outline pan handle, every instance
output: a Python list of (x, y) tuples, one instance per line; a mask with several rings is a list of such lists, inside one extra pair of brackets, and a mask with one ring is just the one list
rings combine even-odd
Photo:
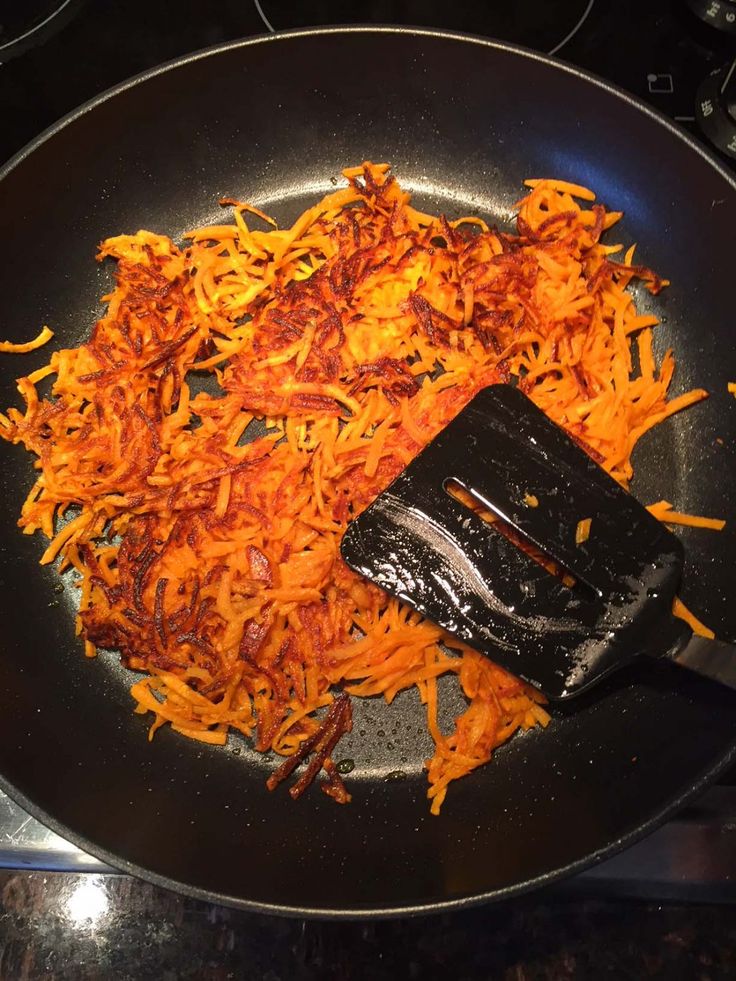
[(736, 690), (736, 645), (719, 640), (692, 635), (685, 645), (677, 649), (668, 656), (674, 662), (700, 675)]

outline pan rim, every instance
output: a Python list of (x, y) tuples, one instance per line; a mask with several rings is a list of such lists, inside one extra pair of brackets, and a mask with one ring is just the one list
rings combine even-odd
[[(596, 865), (636, 843), (705, 790), (710, 783), (736, 760), (736, 735), (733, 743), (694, 783), (661, 807), (644, 822), (595, 851), (563, 866), (511, 885), (447, 899), (416, 902), (401, 906), (337, 907), (333, 908), (277, 904), (248, 899), (198, 887), (146, 869), (95, 844), (46, 812), (0, 774), (0, 788), (34, 817), (68, 841), (117, 870), (196, 899), (237, 908), (254, 913), (312, 919), (373, 920), (425, 915), (461, 910), (486, 903), (507, 900), (555, 883)], [(665, 116), (622, 89), (591, 73), (551, 56), (520, 46), (471, 34), (420, 27), (370, 24), (311, 28), (251, 36), (204, 48), (168, 61), (135, 75), (100, 93), (56, 121), (10, 158), (0, 169), (1, 182), (37, 149), (75, 121), (116, 96), (162, 74), (208, 58), (253, 46), (314, 37), (349, 35), (390, 35), (431, 38), (478, 45), (541, 63), (603, 90), (650, 118), (695, 152), (723, 178), (732, 191), (736, 194), (736, 177), (727, 171), (716, 155)]]
[(641, 841), (672, 816), (703, 793), (716, 777), (736, 761), (736, 738), (732, 747), (701, 775), (697, 782), (669, 801), (646, 821), (596, 851), (558, 868), (504, 887), (459, 896), (454, 898), (395, 906), (343, 907), (318, 907), (262, 902), (194, 886), (173, 877), (154, 872), (114, 854), (67, 827), (16, 789), (13, 784), (0, 773), (0, 789), (37, 820), (81, 850), (105, 863), (116, 873), (128, 874), (157, 886), (197, 900), (238, 909), (255, 914), (280, 916), (293, 919), (358, 921), (399, 919), (462, 911), (486, 904), (503, 902), (523, 896), (565, 880), (594, 867)]
[(421, 36), (473, 44), (501, 51), (542, 63), (592, 84), (627, 103), (630, 107), (650, 117), (709, 163), (730, 186), (736, 192), (736, 175), (731, 174), (713, 152), (666, 116), (617, 85), (554, 56), (532, 50), (526, 47), (469, 33), (400, 25), (359, 24), (297, 29), (289, 31), (259, 34), (203, 48), (167, 61), (130, 77), (91, 98), (58, 119), (12, 156), (0, 168), (0, 180), (4, 179), (35, 150), (61, 130), (105, 102), (143, 82), (185, 65), (231, 51), (262, 44), (275, 44), (304, 37), (355, 34), (373, 34)]

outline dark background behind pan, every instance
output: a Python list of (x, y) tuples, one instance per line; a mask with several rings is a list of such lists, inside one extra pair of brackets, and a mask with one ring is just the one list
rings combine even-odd
[[(0, 181), (2, 291), (0, 321), (7, 336), (27, 338), (48, 321), (61, 344), (79, 343), (95, 318), (111, 269), (93, 263), (96, 244), (106, 236), (145, 227), (179, 238), (186, 229), (214, 217), (220, 195), (248, 198), (285, 222), (332, 185), (342, 167), (368, 158), (389, 160), (421, 205), (457, 214), (473, 211), (504, 221), (527, 176), (553, 176), (587, 183), (608, 206), (627, 212), (620, 236), (639, 243), (638, 257), (674, 281), (661, 298), (642, 300), (664, 318), (657, 349), (674, 344), (679, 362), (676, 389), (703, 383), (712, 399), (652, 433), (638, 454), (637, 494), (647, 501), (665, 497), (682, 508), (732, 519), (736, 406), (725, 385), (736, 378), (732, 269), (736, 246), (736, 189), (731, 179), (669, 125), (614, 90), (540, 57), (499, 45), (436, 34), (372, 30), (313, 32), (238, 44), (177, 63), (89, 106), (11, 165)], [(296, 802), (263, 788), (268, 764), (240, 742), (225, 750), (203, 748), (166, 731), (146, 741), (147, 720), (132, 715), (127, 678), (112, 655), (87, 663), (74, 636), (72, 590), (56, 593), (56, 574), (37, 565), (43, 542), (20, 536), (14, 521), (33, 474), (22, 451), (5, 449), (1, 474), (0, 581), (2, 600), (0, 764), (4, 787), (53, 828), (120, 867), (227, 902), (306, 913), (398, 912), (507, 894), (584, 864), (639, 835), (693, 794), (732, 759), (736, 745), (733, 696), (661, 664), (630, 672), (590, 699), (559, 713), (550, 729), (516, 738), (483, 770), (452, 788), (440, 818), (429, 817), (421, 764), (429, 748), (416, 699), (408, 695), (391, 709), (373, 701), (358, 703), (356, 727), (341, 753), (355, 759), (352, 806), (339, 808), (317, 791)], [(684, 534), (689, 558), (683, 597), (726, 639), (736, 635), (733, 589), (733, 532)], [(3, 361), (0, 392), (3, 407), (16, 401), (13, 377), (46, 361), (43, 353)]]

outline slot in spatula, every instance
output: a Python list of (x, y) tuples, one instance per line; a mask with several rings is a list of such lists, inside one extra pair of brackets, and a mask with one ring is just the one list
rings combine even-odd
[[(614, 669), (639, 656), (663, 657), (736, 689), (736, 646), (695, 636), (687, 624), (672, 614), (672, 606), (680, 581), (684, 556), (681, 542), (599, 466), (520, 391), (506, 384), (484, 388), (348, 528), (340, 545), (344, 559), (352, 568), (553, 699), (562, 699), (584, 691)], [(463, 489), (522, 538), (552, 559), (566, 576), (553, 573), (449, 492), (454, 485)]]

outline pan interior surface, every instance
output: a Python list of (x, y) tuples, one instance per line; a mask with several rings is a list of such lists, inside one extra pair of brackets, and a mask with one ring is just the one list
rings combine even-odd
[[(727, 519), (725, 532), (683, 531), (688, 560), (683, 591), (684, 600), (724, 639), (736, 637), (736, 605), (731, 600), (734, 506), (728, 479), (736, 461), (736, 409), (726, 383), (736, 380), (729, 256), (736, 254), (736, 187), (707, 158), (673, 130), (617, 93), (547, 60), (506, 47), (439, 34), (367, 29), (312, 32), (237, 44), (174, 64), (102, 99), (52, 133), (6, 171), (0, 183), (0, 205), (11, 233), (0, 242), (0, 259), (9, 285), (0, 298), (3, 330), (15, 339), (33, 337), (42, 322), (54, 327), (60, 345), (80, 344), (93, 323), (113, 271), (94, 262), (95, 246), (106, 236), (148, 228), (179, 240), (186, 230), (222, 216), (216, 202), (222, 195), (250, 201), (286, 223), (333, 186), (342, 168), (368, 159), (387, 160), (420, 207), (455, 216), (472, 213), (506, 224), (526, 177), (552, 176), (589, 185), (607, 206), (627, 213), (614, 239), (638, 243), (637, 257), (673, 282), (658, 298), (640, 293), (641, 308), (658, 313), (657, 352), (673, 346), (678, 363), (675, 391), (702, 384), (712, 398), (649, 433), (637, 453), (635, 493), (647, 503), (664, 497), (680, 509)], [(44, 543), (20, 534), (15, 521), (34, 474), (23, 451), (5, 446), (0, 481), (5, 507), (0, 515), (1, 655), (0, 772), (7, 790), (57, 830), (122, 868), (199, 895), (256, 908), (315, 914), (356, 915), (423, 910), (512, 893), (582, 866), (653, 826), (730, 761), (735, 749), (733, 696), (662, 663), (626, 671), (588, 698), (556, 712), (550, 728), (516, 737), (487, 766), (453, 786), (439, 818), (429, 816), (422, 762), (431, 752), (422, 709), (412, 692), (388, 706), (377, 700), (355, 700), (356, 724), (335, 757), (356, 763), (348, 781), (354, 802), (341, 808), (315, 789), (296, 802), (263, 786), (271, 763), (236, 739), (223, 749), (200, 746), (163, 729), (149, 744), (146, 719), (133, 715), (127, 674), (112, 653), (87, 662), (74, 635), (72, 590), (38, 562)], [(0, 402), (17, 405), (14, 378), (46, 362), (44, 351), (0, 365)], [(454, 688), (445, 686), (446, 724), (463, 705)]]

